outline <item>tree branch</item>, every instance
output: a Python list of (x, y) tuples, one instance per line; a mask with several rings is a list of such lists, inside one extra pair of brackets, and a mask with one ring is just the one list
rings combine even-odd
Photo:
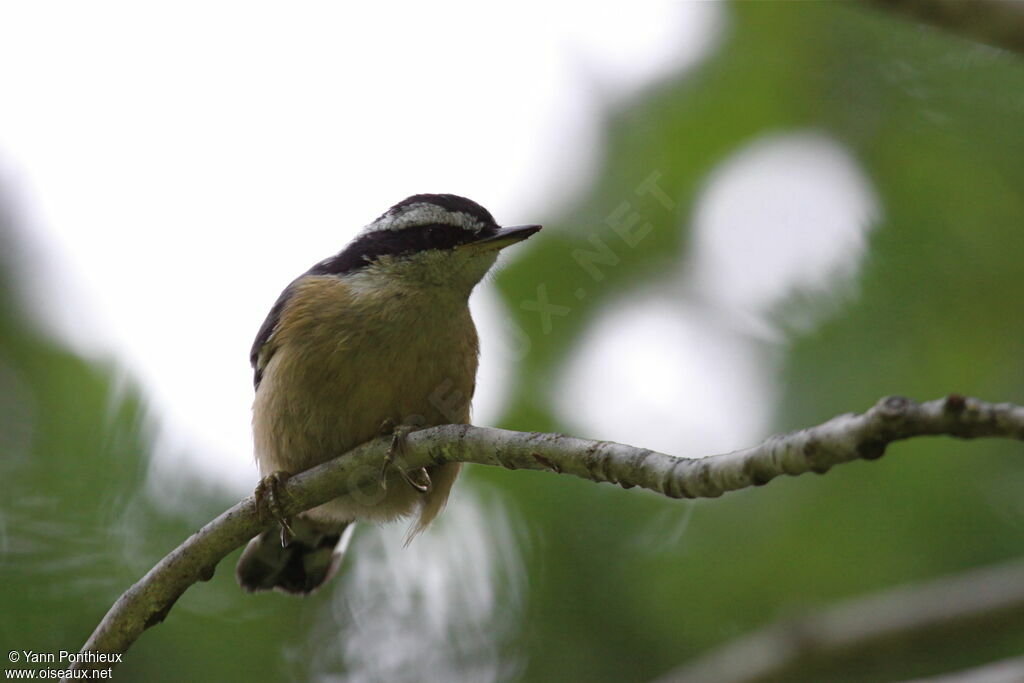
[(931, 677), (915, 679), (903, 683), (1018, 683), (1024, 679), (1024, 657), (1016, 657), (995, 662), (979, 667)]
[[(644, 488), (675, 498), (715, 498), (729, 491), (765, 484), (777, 476), (829, 471), (832, 466), (859, 459), (877, 459), (891, 442), (916, 436), (945, 435), (961, 438), (998, 437), (1024, 440), (1024, 407), (953, 396), (920, 404), (901, 397), (884, 398), (864, 414), (845, 414), (812, 428), (770, 438), (754, 448), (697, 459), (686, 459), (611, 442), (594, 441), (553, 434), (527, 433), (451, 424), (409, 434), (401, 466), (410, 470), (446, 462), (464, 462), (518, 469), (549, 470), (595, 481)], [(217, 517), (176, 548), (119, 598), (82, 648), (83, 652), (124, 653), (146, 629), (162, 621), (181, 594), (194, 583), (211, 579), (218, 561), (270, 525), (259, 523), (251, 495)], [(284, 488), (284, 514), (294, 515), (340, 496), (379, 482), (380, 465), (390, 439), (370, 441), (337, 458), (292, 477)], [(82, 662), (76, 668), (109, 666)]]
[(868, 4), (897, 13), (968, 39), (1020, 53), (1024, 52), (1024, 4), (1016, 0), (863, 0)]
[[(735, 641), (659, 679), (658, 683), (763, 683), (782, 680), (839, 658), (850, 660), (880, 648), (898, 648), (901, 643), (938, 636), (950, 637), (1019, 624), (1024, 613), (1024, 562), (1018, 560), (1004, 565), (974, 570), (951, 577), (895, 589), (846, 602), (806, 616), (783, 620)], [(998, 680), (1023, 680), (1018, 677)]]

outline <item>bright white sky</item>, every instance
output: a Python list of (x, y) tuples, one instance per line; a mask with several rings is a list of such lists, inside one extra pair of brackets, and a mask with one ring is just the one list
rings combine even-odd
[[(158, 460), (169, 465), (189, 455), (202, 480), (222, 482), (243, 493), (255, 479), (249, 431), (251, 375), (247, 357), (253, 335), (282, 288), (309, 265), (339, 250), (357, 230), (393, 203), (415, 192), (453, 192), (472, 197), (506, 223), (540, 222), (589, 182), (597, 159), (601, 107), (634, 94), (658, 76), (684, 69), (713, 49), (725, 23), (719, 4), (662, 2), (621, 5), (519, 3), (499, 8), (470, 3), (448, 5), (201, 3), (13, 3), (0, 5), (0, 174), (25, 198), (38, 250), (49, 263), (32, 265), (30, 290), (49, 325), (80, 351), (111, 360), (144, 386), (159, 425)], [(595, 326), (559, 386), (564, 418), (587, 436), (609, 438), (688, 455), (741, 446), (764, 430), (774, 389), (770, 360), (749, 335), (765, 337), (764, 313), (794, 286), (828, 289), (836, 274), (851, 275), (873, 205), (870, 189), (845, 151), (820, 134), (791, 134), (754, 142), (713, 172), (693, 220), (695, 236), (689, 279), (658, 283), (641, 305), (613, 306)], [(473, 421), (485, 425), (497, 419), (511, 361), (501, 358), (502, 306), (485, 284), (472, 301), (485, 348)], [(695, 386), (705, 387), (686, 421), (677, 418)]]
[[(356, 231), (393, 203), (415, 192), (454, 192), (475, 198), (505, 222), (544, 222), (543, 213), (586, 184), (596, 156), (599, 103), (629, 95), (659, 76), (703, 56), (718, 32), (720, 7), (712, 4), (663, 2), (599, 7), (592, 4), (517, 3), (513, 6), (359, 3), (247, 3), (13, 3), (0, 7), (0, 172), (25, 198), (39, 251), (47, 256), (50, 268), (33, 263), (32, 295), (49, 323), (78, 349), (95, 357), (115, 358), (152, 396), (164, 455), (198, 454), (198, 466), (243, 488), (253, 482), (249, 428), (251, 377), (246, 355), (256, 329), (283, 286), (313, 263), (339, 250)], [(476, 417), (481, 424), (497, 418), (501, 371), (496, 360), (485, 358)], [(500, 320), (494, 297), (484, 291), (484, 319)], [(484, 340), (501, 329), (484, 324)]]
[[(660, 75), (683, 70), (713, 49), (725, 25), (722, 5), (698, 2), (454, 4), (191, 2), (164, 4), (125, 2), (24, 2), (0, 3), (0, 179), (22, 198), (38, 263), (24, 264), (28, 292), (46, 324), (80, 352), (109, 361), (142, 386), (153, 406), (159, 468), (176, 467), (188, 456), (192, 480), (225, 484), (236, 496), (249, 492), (256, 479), (249, 428), (252, 392), (248, 353), (252, 338), (281, 289), (313, 263), (337, 251), (366, 223), (404, 196), (419, 192), (453, 192), (472, 197), (506, 223), (545, 222), (590, 181), (599, 157), (601, 107), (628, 98)], [(820, 132), (783, 131), (735, 150), (710, 176), (693, 215), (678, 218), (694, 230), (689, 269), (607, 307), (553, 386), (562, 418), (581, 433), (692, 456), (746, 445), (763, 435), (777, 389), (771, 307), (795, 288), (828, 293), (853, 280), (875, 204), (870, 187), (847, 152)], [(456, 569), (472, 568), (486, 578), (491, 566), (516, 568), (514, 543), (494, 543), (500, 520), (493, 513), (485, 529), (472, 512), (472, 491), (462, 490), (451, 501), (460, 510), (441, 521), (442, 536), (426, 535), (395, 560), (367, 534), (358, 557), (377, 577), (390, 562), (408, 587), (439, 603), (426, 611), (437, 637), (485, 632), (494, 605), (507, 621), (509, 608)], [(358, 641), (364, 667), (419, 665), (441, 651), (425, 638), (422, 604), (390, 585), (365, 610), (352, 601), (352, 620), (370, 637)], [(473, 421), (486, 425), (498, 418), (512, 359), (502, 357), (502, 305), (485, 283), (472, 300), (484, 348)], [(467, 586), (484, 597), (459, 631), (444, 606)], [(450, 524), (467, 549), (510, 554), (449, 565), (427, 557), (466, 557), (442, 531)], [(163, 481), (159, 492), (184, 501), (189, 491)], [(349, 574), (365, 583), (358, 564)]]

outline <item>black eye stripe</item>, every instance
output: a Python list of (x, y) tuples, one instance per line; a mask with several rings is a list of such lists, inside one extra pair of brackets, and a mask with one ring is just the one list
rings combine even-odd
[(475, 235), (458, 226), (438, 224), (409, 229), (402, 232), (412, 232), (418, 250), (429, 249), (442, 249), (451, 248), (472, 239)]
[[(423, 225), (412, 225), (399, 229), (380, 229), (361, 235), (354, 240), (340, 253), (315, 265), (307, 274), (331, 274), (338, 275), (359, 270), (386, 255), (398, 256), (424, 251), (449, 249), (472, 240), (495, 234), (499, 229), (491, 214), (479, 204), (460, 196), (448, 194), (421, 194), (409, 197), (390, 208), (378, 221), (391, 218), (421, 204), (433, 205), (435, 213), (439, 208), (442, 213), (450, 213), (457, 224), (440, 223)], [(466, 228), (467, 218), (469, 223), (474, 223), (481, 228), (477, 231)]]
[(493, 234), (497, 231), (497, 226), (489, 226), (478, 232), (473, 232), (459, 226), (444, 224), (416, 226), (398, 230), (382, 230), (362, 235), (349, 244), (341, 253), (318, 264), (308, 271), (311, 275), (330, 274), (339, 275), (361, 269), (385, 255), (403, 255), (422, 251), (450, 249), (473, 240)]

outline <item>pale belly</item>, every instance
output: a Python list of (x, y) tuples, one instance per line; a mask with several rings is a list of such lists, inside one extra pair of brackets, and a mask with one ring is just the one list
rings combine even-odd
[[(407, 325), (384, 325), (359, 337), (347, 334), (343, 320), (310, 325), (300, 334), (284, 341), (268, 362), (254, 402), (253, 423), (256, 456), (262, 475), (281, 470), (296, 473), (343, 454), (361, 443), (380, 436), (385, 425), (427, 426), (468, 422), (477, 362), (476, 334), (466, 310), (458, 325), (438, 325), (432, 334), (419, 333), (407, 338), (395, 330), (418, 328)], [(392, 473), (386, 490), (379, 486), (357, 491), (312, 510), (308, 516), (322, 521), (387, 520), (405, 516), (422, 507), (422, 517), (433, 517), (443, 504), (458, 472), (458, 465), (448, 465), (431, 469), (432, 491), (422, 495)]]

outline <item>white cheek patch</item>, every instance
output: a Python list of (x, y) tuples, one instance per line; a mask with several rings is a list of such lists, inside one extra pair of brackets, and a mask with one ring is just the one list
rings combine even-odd
[(405, 207), (394, 215), (387, 214), (374, 222), (364, 227), (361, 234), (383, 230), (399, 230), (414, 226), (435, 224), (454, 225), (478, 232), (483, 227), (481, 222), (475, 217), (467, 213), (451, 211), (431, 203), (425, 202)]
[(371, 267), (342, 276), (343, 280), (349, 288), (351, 293), (356, 297), (371, 296), (378, 293), (384, 284), (388, 281), (388, 277), (386, 273), (380, 273), (380, 268)]
[[(444, 290), (456, 296), (462, 295), (467, 296), (472, 289), (484, 276), (497, 259), (497, 252), (486, 252), (470, 254), (439, 250), (418, 253), (414, 258), (385, 255), (361, 269), (340, 276), (354, 296), (380, 296), (382, 291), (391, 291), (408, 287), (412, 292), (423, 292), (425, 286), (444, 286)], [(438, 295), (441, 291), (433, 288), (434, 296)]]

